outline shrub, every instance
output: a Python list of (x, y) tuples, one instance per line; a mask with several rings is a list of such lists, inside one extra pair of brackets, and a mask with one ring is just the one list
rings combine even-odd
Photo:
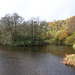
[(75, 42), (75, 38), (72, 34), (72, 36), (67, 37), (65, 41), (65, 44), (68, 45), (73, 45)]
[(75, 48), (75, 43), (73, 46), (74, 50)]
[(33, 36), (16, 36), (14, 39), (13, 44), (14, 46), (18, 46), (29, 45), (41, 45), (45, 43), (43, 39), (39, 37)]
[[(64, 39), (66, 38), (65, 34), (66, 35), (62, 30), (59, 30), (59, 32), (58, 30), (54, 36), (55, 37), (51, 39), (51, 42), (54, 43), (60, 44), (64, 44)], [(64, 34), (63, 35), (63, 33), (64, 33)]]
[(6, 36), (6, 35), (1, 36), (0, 40), (0, 44), (5, 45), (11, 45), (12, 43), (12, 38), (10, 34)]

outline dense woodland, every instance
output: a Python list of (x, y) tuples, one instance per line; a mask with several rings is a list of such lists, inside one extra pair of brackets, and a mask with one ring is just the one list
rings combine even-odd
[(73, 16), (69, 18), (68, 18), (65, 20), (59, 20), (57, 21), (55, 20), (52, 22), (41, 21), (39, 18), (31, 18), (30, 20), (26, 21), (25, 21), (23, 17), (20, 16), (16, 13), (12, 13), (14, 14), (7, 14), (3, 17), (0, 20), (0, 44), (3, 45), (19, 46), (39, 45), (52, 44), (52, 43), (55, 44), (62, 44), (71, 45), (75, 44), (75, 16)]

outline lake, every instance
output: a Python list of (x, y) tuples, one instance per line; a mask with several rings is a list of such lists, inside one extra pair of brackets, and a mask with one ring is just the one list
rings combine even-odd
[(40, 47), (41, 46), (36, 47), (38, 46), (34, 47), (14, 47), (4, 46), (0, 46), (0, 75), (75, 75), (75, 67), (71, 66), (69, 66), (62, 64), (62, 60), (63, 60), (65, 54), (68, 53), (68, 54), (71, 53), (75, 53), (75, 49), (74, 51), (73, 48), (71, 46), (55, 45), (50, 45), (46, 46), (42, 46)]

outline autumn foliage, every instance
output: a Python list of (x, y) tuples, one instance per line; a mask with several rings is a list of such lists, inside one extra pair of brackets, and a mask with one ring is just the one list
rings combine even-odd
[(62, 30), (60, 34), (59, 35), (59, 40), (62, 40), (66, 38), (67, 36), (67, 31), (66, 30)]
[(3, 45), (13, 45), (17, 46), (21, 45), (19, 46), (24, 45), (43, 45), (43, 44), (48, 42), (49, 41), (50, 43), (61, 44), (71, 45), (75, 44), (75, 16), (70, 17), (72, 18), (68, 18), (65, 20), (57, 20), (57, 21), (55, 20), (51, 22), (42, 21), (41, 22), (39, 18), (31, 18), (30, 20), (26, 21), (25, 21), (23, 17), (20, 16), (16, 13), (12, 13), (14, 14), (8, 14), (1, 18), (0, 21), (0, 44)]
[(75, 33), (75, 16), (72, 16), (72, 17), (65, 20), (60, 20), (52, 22), (49, 23), (49, 28), (51, 29), (49, 29), (52, 34), (53, 38), (52, 36), (51, 42), (58, 43), (64, 43), (68, 45), (73, 45), (75, 42), (75, 38), (74, 40), (75, 36), (74, 37)]
[(67, 22), (67, 26), (66, 24), (67, 28), (68, 33), (73, 34), (71, 33), (75, 32), (75, 16), (72, 16)]

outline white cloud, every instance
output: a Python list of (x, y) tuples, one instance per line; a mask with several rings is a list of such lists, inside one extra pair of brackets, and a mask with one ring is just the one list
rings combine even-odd
[(54, 19), (64, 19), (70, 16), (71, 16), (72, 10), (73, 9), (75, 5), (73, 4), (72, 6), (73, 0), (0, 0), (0, 17), (4, 16), (6, 14), (16, 12), (22, 16), (26, 18), (24, 19), (29, 19), (29, 18), (34, 16), (35, 17), (40, 17), (42, 19), (46, 19), (47, 21), (51, 20), (50, 21)]

